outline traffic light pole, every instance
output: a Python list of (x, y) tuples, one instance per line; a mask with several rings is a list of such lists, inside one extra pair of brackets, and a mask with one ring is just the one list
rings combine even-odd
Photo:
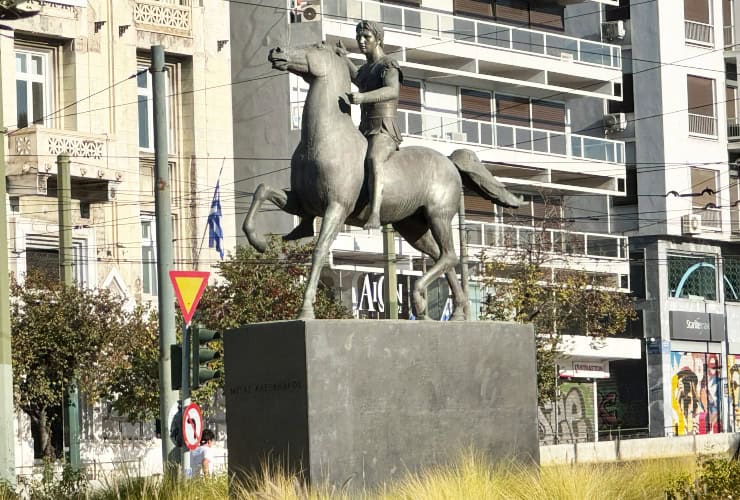
[(174, 291), (169, 280), (169, 272), (173, 266), (171, 192), (169, 175), (165, 79), (164, 50), (161, 45), (152, 46), (152, 62), (150, 70), (152, 76), (155, 165), (155, 208), (157, 259), (159, 337), (160, 345), (159, 374), (160, 402), (160, 412), (163, 470), (165, 474), (176, 473), (179, 456), (179, 451), (170, 438), (169, 412), (177, 403), (177, 393), (172, 389), (170, 345), (176, 342), (174, 315)]

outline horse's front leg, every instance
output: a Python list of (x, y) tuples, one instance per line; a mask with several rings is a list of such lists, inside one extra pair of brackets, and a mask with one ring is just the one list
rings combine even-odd
[(323, 217), (319, 236), (313, 253), (311, 270), (304, 294), (303, 304), (298, 319), (312, 319), (315, 317), (314, 310), (314, 304), (319, 277), (331, 246), (348, 215), (349, 209), (335, 202), (329, 205)]
[(265, 252), (267, 245), (264, 236), (256, 232), (255, 221), (255, 216), (259, 211), (264, 201), (270, 201), (282, 210), (295, 215), (301, 215), (298, 201), (295, 195), (291, 191), (285, 190), (277, 190), (265, 184), (260, 184), (254, 194), (248, 213), (244, 220), (242, 228), (248, 240), (253, 247), (260, 252)]

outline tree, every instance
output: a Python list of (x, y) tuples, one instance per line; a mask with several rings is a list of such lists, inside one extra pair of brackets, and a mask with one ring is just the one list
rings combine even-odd
[(587, 334), (595, 343), (606, 337), (624, 332), (629, 321), (636, 318), (633, 300), (631, 296), (616, 289), (613, 279), (610, 284), (608, 276), (570, 269), (563, 269), (568, 260), (557, 263), (552, 260), (551, 244), (546, 230), (532, 232), (529, 245), (514, 252), (507, 252), (508, 259), (495, 261), (481, 253), (481, 282), (492, 291), (482, 310), (485, 319), (531, 323), (534, 328), (537, 351), (537, 373), (539, 402), (552, 401), (555, 397), (556, 365), (563, 334)]
[(55, 457), (61, 450), (55, 449), (52, 440), (53, 409), (62, 405), (64, 388), (72, 375), (76, 376), (79, 389), (85, 393), (90, 402), (107, 395), (108, 384), (117, 367), (125, 362), (124, 354), (131, 335), (129, 327), (132, 314), (126, 312), (123, 301), (106, 290), (94, 290), (77, 287), (69, 287), (42, 275), (29, 275), (23, 284), (11, 278), (11, 299), (12, 345), (15, 405), (29, 416), (39, 441), (39, 446), (44, 456)]

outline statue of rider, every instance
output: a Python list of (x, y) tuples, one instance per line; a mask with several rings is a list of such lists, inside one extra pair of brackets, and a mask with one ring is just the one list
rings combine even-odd
[(359, 129), (367, 139), (366, 169), (369, 174), (368, 185), (370, 204), (370, 213), (364, 226), (365, 229), (373, 229), (381, 227), (379, 215), (383, 188), (383, 165), (398, 148), (402, 140), (396, 119), (400, 89), (403, 78), (398, 62), (386, 54), (383, 49), (383, 27), (377, 22), (362, 20), (356, 25), (356, 39), (360, 50), (366, 57), (367, 63), (358, 68), (347, 58), (352, 81), (358, 88), (360, 92), (353, 92), (348, 95), (349, 102), (361, 105), (361, 120)]

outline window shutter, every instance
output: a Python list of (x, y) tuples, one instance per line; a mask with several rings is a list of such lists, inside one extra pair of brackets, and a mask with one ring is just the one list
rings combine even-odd
[(466, 216), (472, 220), (487, 222), (496, 222), (495, 209), (492, 202), (478, 195), (466, 194), (464, 196), (465, 210)]
[(495, 16), (497, 20), (507, 23), (522, 25), (529, 25), (529, 5), (526, 1), (520, 0), (496, 0)]
[(399, 109), (402, 109), (421, 112), (421, 81), (406, 80), (401, 84), (399, 98)]
[(723, 26), (733, 26), (732, 11), (732, 6), (733, 0), (722, 0), (723, 16)]
[(714, 194), (705, 194), (701, 196), (692, 197), (694, 208), (703, 208), (709, 203), (713, 203), (716, 205), (717, 196), (716, 195), (717, 188), (716, 179), (716, 171), (709, 169), (695, 167), (691, 167), (691, 193), (699, 193), (706, 189), (711, 189)]
[(489, 92), (467, 89), (461, 89), (461, 113), (463, 118), (486, 121), (490, 121), (491, 115), (491, 96)]
[(709, 0), (684, 0), (684, 18), (686, 20), (708, 24), (710, 23), (709, 8)]
[(713, 86), (714, 80), (690, 75), (687, 75), (688, 107), (689, 113), (707, 116), (714, 116), (713, 95)]
[(485, 17), (492, 18), (492, 4), (491, 0), (454, 0), (454, 14), (466, 16)]
[(564, 21), (563, 17), (564, 11), (563, 7), (554, 6), (550, 7), (546, 6), (531, 6), (529, 13), (529, 21), (531, 26), (535, 28), (541, 28), (559, 31), (564, 31)]
[(530, 103), (528, 98), (501, 95), (496, 94), (496, 110), (497, 122), (503, 124), (521, 126), (526, 127), (530, 127)]
[(565, 104), (545, 101), (532, 100), (532, 119), (533, 127), (536, 128), (557, 131), (565, 131)]
[(726, 103), (727, 119), (733, 119), (737, 117), (736, 111), (737, 89), (733, 87), (728, 86), (726, 89)]

